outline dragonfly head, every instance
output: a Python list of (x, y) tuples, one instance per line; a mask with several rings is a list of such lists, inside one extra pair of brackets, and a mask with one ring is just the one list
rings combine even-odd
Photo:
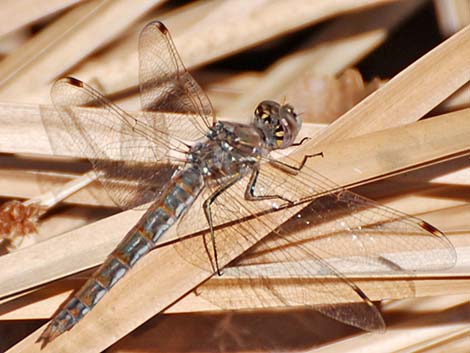
[(288, 104), (281, 105), (275, 101), (265, 100), (258, 105), (254, 113), (254, 124), (262, 133), (267, 146), (272, 149), (280, 149), (288, 147), (293, 143), (302, 125), (302, 119), (294, 111), (293, 107)]

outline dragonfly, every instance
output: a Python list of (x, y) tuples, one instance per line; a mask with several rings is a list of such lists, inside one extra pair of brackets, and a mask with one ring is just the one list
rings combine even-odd
[[(314, 277), (327, 303), (314, 308), (326, 315), (366, 330), (384, 330), (385, 324), (379, 311), (363, 291), (354, 283), (352, 274), (357, 270), (371, 274), (390, 273), (408, 276), (415, 271), (450, 268), (456, 261), (455, 249), (443, 233), (425, 221), (378, 204), (343, 188), (313, 170), (307, 162), (322, 155), (305, 155), (302, 159), (276, 158), (272, 153), (303, 144), (295, 141), (303, 122), (292, 106), (267, 100), (256, 106), (252, 123), (246, 124), (217, 120), (209, 99), (184, 66), (167, 29), (160, 21), (154, 21), (145, 26), (139, 37), (139, 72), (141, 111), (133, 114), (123, 111), (92, 87), (75, 78), (62, 78), (52, 86), (51, 97), (58, 115), (42, 114), (44, 124), (54, 151), (61, 154), (73, 151), (89, 159), (98, 179), (114, 202), (123, 209), (148, 207), (142, 217), (80, 289), (61, 307), (38, 339), (44, 345), (75, 326), (138, 261), (156, 247), (170, 228), (175, 227), (179, 240), (173, 243), (182, 259), (220, 276), (249, 280), (244, 282), (231, 282), (232, 290), (240, 295), (218, 297), (214, 291), (201, 289), (200, 293), (220, 307), (231, 308), (242, 305), (245, 298), (255, 298), (259, 306), (281, 306), (308, 305), (311, 296), (317, 295), (307, 286), (288, 286), (272, 279)], [(262, 217), (271, 213), (281, 214), (300, 204), (304, 208), (292, 217), (288, 227), (276, 227)], [(204, 214), (206, 225), (191, 242), (184, 241), (187, 234), (198, 233), (199, 214)], [(264, 227), (269, 235), (260, 240), (256, 237), (259, 229), (254, 222)], [(232, 262), (235, 255), (247, 249), (241, 257)], [(353, 298), (354, 305), (344, 305)], [(189, 212), (196, 208), (202, 212)]]

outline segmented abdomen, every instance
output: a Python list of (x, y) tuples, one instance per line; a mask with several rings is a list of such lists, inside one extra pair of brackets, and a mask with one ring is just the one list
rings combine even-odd
[(38, 340), (46, 344), (62, 333), (70, 329), (99, 302), (99, 301), (127, 272), (138, 260), (152, 249), (160, 238), (181, 216), (193, 203), (203, 186), (203, 180), (201, 174), (195, 168), (187, 168), (173, 177), (157, 201), (149, 208), (145, 214), (108, 257), (105, 261), (64, 306), (52, 320)]

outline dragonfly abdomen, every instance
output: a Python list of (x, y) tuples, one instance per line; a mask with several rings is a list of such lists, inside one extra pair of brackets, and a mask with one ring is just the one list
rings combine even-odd
[(42, 341), (46, 344), (62, 333), (70, 329), (97, 304), (104, 295), (132, 268), (135, 263), (152, 249), (161, 237), (183, 214), (193, 203), (203, 186), (203, 178), (196, 168), (186, 168), (173, 177), (156, 202), (154, 202), (133, 228), (118, 245), (103, 263), (55, 316), (38, 341)]

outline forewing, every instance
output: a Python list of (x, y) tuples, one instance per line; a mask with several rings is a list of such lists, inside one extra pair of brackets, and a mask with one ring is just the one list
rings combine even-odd
[[(456, 260), (455, 249), (443, 233), (425, 221), (384, 206), (341, 187), (306, 166), (296, 175), (288, 175), (271, 166), (266, 165), (259, 177), (259, 188), (267, 194), (278, 193), (295, 202), (305, 202), (305, 209), (296, 215), (283, 229), (297, 229), (296, 240), (315, 249), (322, 257), (336, 260), (341, 257), (342, 262), (335, 262), (335, 267), (342, 272), (357, 271), (357, 267), (351, 264), (364, 264), (360, 272), (378, 273), (440, 270), (452, 267)], [(268, 254), (278, 248), (276, 237), (266, 239), (266, 244), (257, 244), (258, 254), (253, 256), (259, 258), (262, 253)], [(290, 164), (299, 165), (299, 162), (291, 159)], [(270, 185), (282, 185), (274, 189)]]
[[(44, 109), (41, 113), (54, 153), (65, 155), (70, 154), (83, 156), (89, 159), (99, 179), (114, 202), (123, 209), (132, 208), (152, 200), (159, 194), (160, 188), (172, 175), (175, 165), (170, 163), (169, 152), (174, 149), (182, 149), (181, 145), (172, 139), (163, 131), (151, 126), (140, 117), (128, 114), (110, 102), (93, 88), (76, 79), (64, 78), (55, 83), (51, 92), (52, 100), (59, 117)], [(155, 115), (155, 120), (160, 117)]]
[[(175, 47), (167, 28), (160, 21), (154, 21), (145, 26), (140, 35), (139, 44), (139, 68), (141, 99), (142, 109), (149, 111), (158, 111), (167, 113), (166, 119), (151, 122), (151, 124), (156, 123), (160, 129), (167, 128), (177, 137), (184, 140), (195, 140), (205, 135), (209, 127), (213, 125), (215, 119), (210, 101), (204, 92), (184, 66)], [(186, 119), (179, 119), (175, 113), (186, 115)]]

